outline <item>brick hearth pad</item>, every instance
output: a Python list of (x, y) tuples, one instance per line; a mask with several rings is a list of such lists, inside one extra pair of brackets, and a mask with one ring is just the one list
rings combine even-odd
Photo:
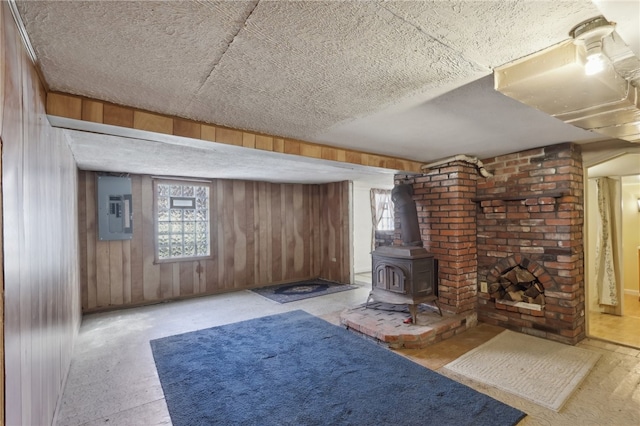
[(340, 316), (341, 324), (347, 328), (373, 338), (387, 345), (391, 348), (423, 348), (461, 333), (477, 324), (477, 316), (475, 312), (468, 312), (454, 315), (443, 312), (443, 316), (438, 315), (431, 306), (420, 305), (417, 317), (417, 324), (405, 324), (404, 320), (411, 317), (406, 305), (395, 305), (384, 303), (376, 302), (369, 304), (367, 309), (364, 304), (343, 311)]

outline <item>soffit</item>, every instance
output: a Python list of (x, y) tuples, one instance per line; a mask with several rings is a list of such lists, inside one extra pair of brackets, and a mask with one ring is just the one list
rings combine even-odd
[(503, 1), (345, 2), (227, 1), (161, 2), (113, 2), (91, 1), (58, 2), (18, 1), (18, 7), (50, 90), (72, 93), (144, 109), (264, 133), (426, 161), (462, 152), (484, 157), (558, 142), (591, 140), (599, 136), (570, 126), (487, 90), (486, 83), (492, 67), (516, 59), (568, 38), (568, 30), (577, 23), (601, 13), (590, 1), (521, 2)]

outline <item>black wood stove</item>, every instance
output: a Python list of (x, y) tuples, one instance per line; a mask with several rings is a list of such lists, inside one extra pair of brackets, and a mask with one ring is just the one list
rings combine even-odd
[(416, 324), (417, 304), (428, 302), (437, 302), (437, 260), (422, 247), (402, 246), (385, 246), (377, 248), (372, 254), (372, 288), (367, 303), (371, 300), (394, 304), (408, 304), (413, 323)]
[(413, 197), (413, 187), (408, 184), (399, 184), (394, 187), (392, 194), (395, 210), (400, 222), (400, 228), (403, 245), (399, 246), (386, 246), (378, 247), (372, 254), (372, 289), (367, 300), (367, 307), (370, 300), (394, 304), (408, 304), (413, 324), (416, 324), (417, 304), (434, 301), (440, 315), (443, 315), (437, 303), (438, 291), (438, 275), (437, 260), (424, 249), (420, 233), (416, 207)]

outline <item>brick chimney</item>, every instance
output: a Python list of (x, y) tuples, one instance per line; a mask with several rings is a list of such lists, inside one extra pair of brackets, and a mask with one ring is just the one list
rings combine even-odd
[[(439, 260), (439, 302), (443, 310), (458, 313), (477, 310), (479, 320), (521, 332), (574, 345), (585, 337), (584, 315), (583, 214), (583, 173), (581, 153), (578, 145), (565, 143), (482, 160), (484, 165), (494, 175), (487, 178), (480, 176), (475, 165), (459, 160), (439, 165), (418, 176), (397, 175), (395, 179), (412, 182), (424, 247)], [(504, 264), (507, 268), (522, 264), (534, 265), (544, 287), (544, 306), (539, 310), (522, 307), (491, 297), (484, 283), (497, 281), (495, 275)], [(396, 229), (396, 241), (400, 233)]]

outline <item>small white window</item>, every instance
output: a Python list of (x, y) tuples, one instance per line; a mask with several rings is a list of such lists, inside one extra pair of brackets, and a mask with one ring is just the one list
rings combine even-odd
[(156, 262), (203, 259), (211, 257), (210, 241), (210, 184), (207, 182), (154, 180), (155, 225), (156, 241)]
[(393, 231), (395, 227), (394, 224), (394, 208), (391, 196), (391, 190), (372, 189), (371, 192), (372, 211), (375, 230), (380, 231)]

